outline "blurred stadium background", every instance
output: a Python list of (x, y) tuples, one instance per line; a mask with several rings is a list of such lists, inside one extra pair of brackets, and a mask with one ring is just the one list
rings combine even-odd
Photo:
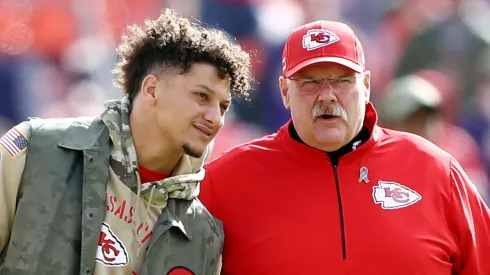
[(173, 7), (181, 14), (196, 17), (210, 26), (221, 28), (230, 33), (252, 54), (254, 75), (256, 82), (252, 102), (236, 102), (217, 140), (212, 159), (225, 150), (237, 144), (275, 131), (289, 119), (288, 112), (283, 108), (276, 82), (281, 72), (281, 56), (284, 43), (290, 31), (303, 23), (320, 19), (340, 20), (351, 25), (360, 37), (366, 52), (367, 65), (372, 73), (372, 100), (379, 111), (381, 124), (423, 135), (455, 156), (461, 163), (485, 198), (489, 198), (490, 142), (490, 0), (234, 0), (0, 0), (0, 135), (29, 116), (54, 117), (97, 115), (102, 111), (104, 100), (121, 96), (112, 85), (111, 71), (116, 61), (115, 48), (128, 24), (141, 23), (147, 18), (155, 18), (162, 8)]

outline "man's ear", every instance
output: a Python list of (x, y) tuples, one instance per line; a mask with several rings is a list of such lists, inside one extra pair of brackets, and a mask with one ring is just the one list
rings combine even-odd
[(155, 105), (156, 103), (157, 94), (156, 93), (157, 89), (156, 88), (158, 83), (158, 79), (153, 75), (152, 76), (151, 74), (146, 76), (143, 80), (141, 84), (140, 90), (140, 94), (141, 94), (145, 101), (149, 102), (150, 105)]
[(287, 79), (282, 76), (280, 76), (279, 79), (279, 84), (281, 96), (283, 103), (286, 109), (290, 109), (289, 87), (289, 84), (287, 80)]
[(371, 72), (366, 70), (364, 78), (363, 83), (364, 84), (366, 89), (365, 88), (365, 93), (366, 105), (370, 100), (370, 80)]

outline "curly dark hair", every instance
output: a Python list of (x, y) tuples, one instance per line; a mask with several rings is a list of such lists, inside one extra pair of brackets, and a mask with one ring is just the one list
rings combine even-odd
[(112, 73), (116, 74), (115, 85), (133, 100), (137, 94), (142, 81), (148, 74), (155, 73), (156, 70), (179, 69), (181, 74), (186, 74), (194, 62), (207, 63), (215, 66), (223, 79), (227, 75), (231, 80), (231, 90), (233, 95), (247, 98), (251, 89), (250, 56), (237, 44), (233, 43), (229, 36), (224, 31), (203, 27), (199, 21), (181, 17), (173, 10), (165, 9), (156, 20), (147, 20), (142, 27), (134, 25), (129, 27), (130, 35), (122, 37), (122, 41), (117, 50), (119, 61)]

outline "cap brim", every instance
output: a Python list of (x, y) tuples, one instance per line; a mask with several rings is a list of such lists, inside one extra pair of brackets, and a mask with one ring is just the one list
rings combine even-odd
[(316, 57), (318, 58), (314, 58), (306, 60), (302, 62), (288, 70), (284, 73), (285, 77), (290, 77), (297, 72), (302, 69), (310, 65), (323, 62), (330, 62), (339, 64), (347, 67), (353, 70), (358, 73), (363, 73), (364, 71), (364, 67), (349, 60), (343, 58), (335, 57)]

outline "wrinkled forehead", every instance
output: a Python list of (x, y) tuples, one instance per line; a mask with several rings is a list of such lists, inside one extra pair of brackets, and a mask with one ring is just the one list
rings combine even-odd
[(326, 77), (334, 75), (345, 75), (356, 74), (355, 71), (343, 65), (337, 63), (329, 62), (318, 62), (320, 63), (315, 63), (305, 67), (293, 75), (293, 77), (302, 77), (306, 76), (317, 77)]

